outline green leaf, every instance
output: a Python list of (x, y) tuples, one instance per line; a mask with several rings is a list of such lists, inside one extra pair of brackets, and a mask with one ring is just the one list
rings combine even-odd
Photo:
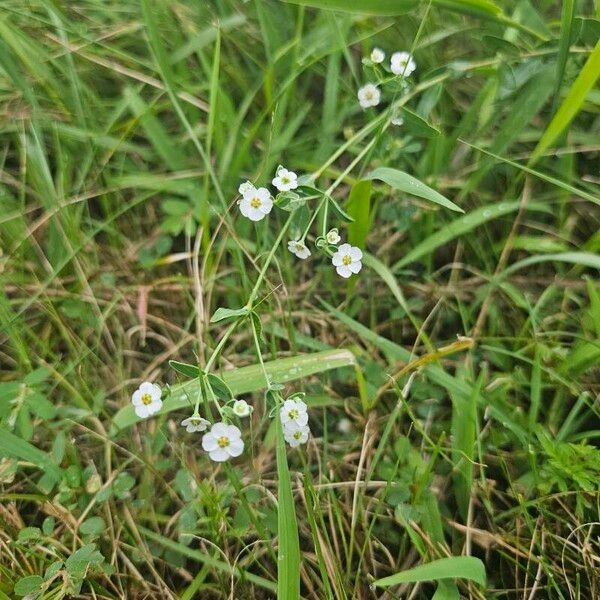
[(428, 139), (437, 137), (441, 134), (440, 130), (433, 126), (431, 124), (418, 114), (403, 106), (400, 107), (403, 123), (400, 127), (413, 135), (428, 138)]
[(87, 535), (99, 535), (105, 530), (106, 526), (105, 522), (103, 518), (98, 516), (95, 516), (85, 520), (81, 525), (79, 529), (82, 534)]
[[(517, 211), (520, 204), (519, 200), (510, 202), (502, 202), (481, 207), (464, 216), (458, 218), (439, 229), (424, 239), (393, 265), (392, 271), (396, 271), (424, 256), (429, 256), (434, 250), (463, 235), (487, 222)], [(527, 206), (528, 210), (536, 210), (543, 211), (548, 209), (542, 203), (531, 203)]]
[(371, 172), (366, 178), (379, 180), (384, 182), (396, 189), (404, 192), (430, 201), (454, 211), (464, 213), (464, 210), (431, 188), (412, 176), (404, 172), (394, 169), (386, 167), (380, 167)]
[(75, 579), (80, 579), (84, 577), (87, 571), (90, 566), (98, 566), (104, 561), (104, 557), (102, 555), (96, 548), (96, 544), (87, 544), (79, 549), (66, 559), (65, 566), (70, 576)]
[(173, 360), (169, 360), (169, 364), (173, 369), (187, 377), (194, 379), (199, 377), (200, 371), (199, 367), (189, 364)]
[(328, 197), (328, 201), (334, 212), (342, 219), (348, 222), (352, 222), (354, 221), (353, 217), (349, 215), (346, 211), (343, 210), (336, 200), (331, 197)]
[(207, 376), (208, 381), (212, 389), (216, 396), (222, 400), (227, 401), (233, 398), (234, 396), (231, 390), (224, 380), (220, 377), (212, 373), (208, 373)]
[(564, 253), (541, 255), (529, 257), (513, 264), (498, 275), (496, 279), (500, 280), (517, 271), (534, 264), (545, 262), (563, 262), (592, 268), (600, 270), (600, 255), (584, 252), (566, 252)]
[(484, 564), (478, 558), (466, 556), (439, 559), (395, 574), (375, 581), (373, 585), (377, 587), (386, 587), (403, 583), (411, 583), (429, 581), (437, 581), (447, 579), (467, 579), (475, 582), (482, 586), (485, 586), (486, 576)]
[(243, 317), (249, 313), (249, 309), (247, 307), (243, 307), (238, 309), (218, 308), (215, 312), (211, 318), (210, 323), (215, 323), (227, 319)]
[[(274, 360), (265, 363), (266, 372), (274, 382), (284, 383), (333, 369), (350, 366), (354, 367), (356, 363), (355, 357), (350, 351), (343, 349), (336, 349)], [(265, 389), (264, 376), (260, 365), (257, 364), (229, 371), (222, 372), (222, 378), (235, 396)], [(160, 414), (165, 414), (172, 411), (189, 407), (188, 397), (195, 397), (198, 392), (198, 379), (173, 386), (170, 394), (163, 402)], [(136, 416), (132, 405), (129, 403), (114, 416), (111, 431), (112, 435), (142, 420)]]
[(600, 76), (600, 40), (588, 58), (577, 78), (571, 87), (554, 117), (544, 132), (532, 154), (529, 164), (535, 163), (542, 155), (557, 139), (580, 110), (588, 94)]
[(418, 0), (283, 0), (288, 3), (316, 8), (332, 10), (358, 14), (388, 16), (400, 15), (412, 10), (418, 6)]
[(19, 596), (26, 596), (31, 594), (35, 594), (41, 592), (42, 585), (45, 583), (42, 577), (38, 575), (32, 575), (19, 579), (16, 584), (14, 588), (14, 593)]
[(362, 249), (365, 249), (365, 244), (369, 229), (370, 221), (371, 190), (372, 184), (370, 180), (361, 180), (354, 184), (351, 190), (347, 205), (348, 214), (355, 220), (348, 226), (348, 239), (349, 243)]
[(36, 527), (26, 527), (18, 532), (18, 541), (25, 541), (29, 540), (38, 539), (41, 537), (41, 530)]
[(305, 197), (299, 195), (298, 193), (289, 191), (290, 192), (282, 192), (278, 194), (275, 200), (276, 205), (283, 210), (290, 212), (300, 207), (305, 205), (307, 201)]
[(0, 457), (5, 456), (17, 458), (33, 464), (38, 468), (44, 471), (50, 478), (50, 483), (55, 484), (60, 480), (62, 471), (51, 460), (47, 454), (4, 428), (0, 426)]
[(575, 3), (574, 0), (566, 0), (562, 3), (561, 20), (561, 34), (556, 67), (555, 98), (554, 103), (558, 99), (558, 95), (563, 81), (566, 64), (573, 34), (574, 12)]
[(291, 485), (291, 479), (288, 466), (286, 448), (280, 419), (275, 417), (277, 439), (276, 456), (278, 480), (278, 567), (277, 596), (278, 600), (298, 600), (300, 596), (300, 555), (298, 529), (294, 500)]

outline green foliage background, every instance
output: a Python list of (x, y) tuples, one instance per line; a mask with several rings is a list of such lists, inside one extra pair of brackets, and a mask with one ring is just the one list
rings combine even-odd
[[(277, 544), (296, 552), (292, 533), (298, 532), (302, 598), (594, 598), (600, 595), (598, 524), (600, 348), (599, 7), (596, 2), (453, 0), (415, 1), (235, 0), (3, 0), (0, 11), (0, 598), (229, 598), (296, 597), (295, 582), (278, 578)], [(209, 462), (198, 441), (178, 427), (191, 393), (167, 361), (203, 362), (228, 326), (209, 319), (218, 307), (243, 307), (287, 214), (276, 211), (257, 226), (239, 217), (235, 201), (240, 180), (268, 183), (278, 164), (316, 176), (322, 190), (339, 180), (334, 199), (356, 219), (341, 234), (365, 250), (364, 270), (348, 285), (318, 256), (299, 264), (283, 245), (268, 273), (260, 307), (266, 365), (290, 391), (305, 391), (310, 405), (314, 439), (300, 452), (277, 452), (278, 433), (266, 413), (251, 331), (241, 330), (232, 336), (217, 367), (236, 394), (243, 394), (257, 406), (245, 455), (222, 469)], [(361, 61), (374, 48), (413, 51), (418, 67), (407, 95), (384, 85), (382, 106), (362, 112), (355, 91), (375, 76)], [(137, 425), (131, 417), (129, 397), (142, 378), (171, 384), (170, 412)], [(406, 172), (464, 210), (464, 215), (433, 204), (388, 170)], [(404, 126), (389, 125), (386, 110), (393, 100), (403, 106)], [(290, 508), (295, 507), (298, 529), (285, 526)]]

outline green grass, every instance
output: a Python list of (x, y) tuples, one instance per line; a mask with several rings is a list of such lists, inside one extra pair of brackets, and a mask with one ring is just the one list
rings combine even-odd
[[(382, 598), (590, 600), (600, 594), (599, 560), (600, 397), (600, 157), (598, 9), (591, 2), (320, 0), (100, 1), (4, 0), (0, 16), (0, 598), (307, 598), (332, 600)], [(197, 435), (178, 426), (197, 406), (214, 421), (231, 394), (244, 397), (256, 410), (243, 424), (244, 454), (222, 466), (208, 460)], [(267, 186), (279, 164), (307, 176), (307, 199), (287, 197), (289, 213), (278, 207), (256, 225), (239, 215), (237, 187), (245, 179)], [(356, 90), (378, 76), (364, 60), (373, 48), (412, 51), (418, 65), (407, 90), (380, 69), (382, 104), (363, 112)], [(284, 445), (275, 405), (292, 393), (306, 393), (312, 438), (297, 450)], [(314, 243), (331, 227), (363, 251), (363, 270), (346, 283)], [(147, 378), (169, 388), (161, 414), (140, 422), (130, 403), (131, 393)], [(286, 248), (288, 239), (300, 238), (309, 221), (310, 259), (299, 262)], [(401, 127), (389, 123), (394, 114), (405, 118)]]

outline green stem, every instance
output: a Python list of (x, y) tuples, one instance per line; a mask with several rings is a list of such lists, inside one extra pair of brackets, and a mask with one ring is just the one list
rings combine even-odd
[(252, 310), (252, 306), (264, 277), (277, 249), (283, 238), (291, 222), (294, 213), (292, 212), (279, 233), (267, 258), (259, 274), (259, 276), (251, 292), (245, 307)]
[(205, 368), (205, 372), (209, 372), (211, 368), (222, 349), (225, 344), (237, 326), (240, 321), (236, 320), (230, 325), (212, 353), (207, 362)]
[(252, 330), (254, 342), (258, 359), (264, 376), (267, 388), (269, 388), (270, 384), (269, 378), (265, 367), (261, 351), (258, 337), (258, 333), (255, 325), (254, 320), (251, 319)]

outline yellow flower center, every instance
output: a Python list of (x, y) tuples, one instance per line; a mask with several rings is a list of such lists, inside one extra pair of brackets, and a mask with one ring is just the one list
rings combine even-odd
[(196, 418), (192, 418), (190, 422), (193, 426), (198, 426), (200, 423), (201, 422), (200, 419)]
[(352, 259), (350, 255), (346, 254), (342, 259), (342, 261), (343, 265), (347, 266), (351, 264), (352, 263)]
[(367, 90), (365, 95), (367, 100), (372, 100), (373, 98), (373, 92), (371, 90)]
[(148, 393), (144, 393), (141, 398), (142, 402), (144, 405), (148, 405), (152, 403), (152, 396)]
[(299, 416), (299, 411), (296, 409), (291, 409), (288, 413), (289, 418), (293, 420), (297, 419)]
[(283, 176), (281, 179), (282, 183), (286, 184), (290, 183), (290, 180), (288, 176)]
[(294, 439), (299, 440), (301, 439), (302, 435), (303, 434), (299, 431), (298, 431), (293, 434)]
[(230, 443), (230, 441), (228, 437), (226, 436), (222, 436), (218, 438), (217, 443), (220, 448), (224, 448), (228, 446)]
[(250, 202), (250, 204), (252, 208), (257, 209), (262, 205), (262, 201), (258, 197), (254, 197)]

